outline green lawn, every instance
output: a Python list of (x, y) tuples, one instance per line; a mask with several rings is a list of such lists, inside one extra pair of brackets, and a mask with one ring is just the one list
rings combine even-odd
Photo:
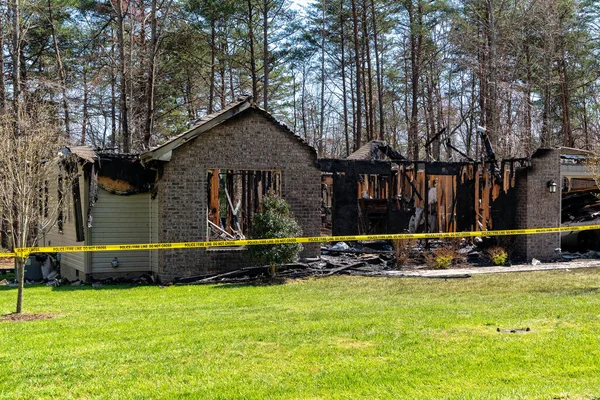
[[(104, 287), (98, 290), (88, 287), (26, 287), (24, 308), (31, 313), (52, 313), (55, 318), (25, 322), (0, 322), (0, 398), (12, 399), (43, 398), (77, 399), (82, 398), (130, 399), (167, 398), (219, 399), (416, 399), (420, 398), (475, 399), (600, 399), (600, 269), (509, 274), (447, 280), (340, 277), (293, 282), (282, 285), (266, 286)], [(12, 312), (17, 290), (3, 286), (0, 290), (0, 314)], [(528, 333), (497, 333), (495, 329), (530, 328)]]

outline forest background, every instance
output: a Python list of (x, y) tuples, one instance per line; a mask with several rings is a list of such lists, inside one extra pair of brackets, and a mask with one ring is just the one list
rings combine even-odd
[[(481, 147), (476, 132), (477, 125), (486, 127), (498, 157), (526, 157), (537, 148), (557, 145), (593, 149), (600, 136), (600, 2), (592, 0), (319, 0), (293, 3), (289, 0), (6, 0), (0, 4), (0, 46), (3, 58), (0, 77), (0, 114), (20, 116), (52, 122), (65, 142), (126, 153), (143, 151), (183, 131), (197, 118), (219, 110), (242, 95), (252, 95), (256, 103), (273, 114), (318, 150), (321, 157), (344, 157), (369, 140), (385, 140), (411, 159), (452, 160), (481, 157)], [(451, 152), (448, 143), (465, 154)]]

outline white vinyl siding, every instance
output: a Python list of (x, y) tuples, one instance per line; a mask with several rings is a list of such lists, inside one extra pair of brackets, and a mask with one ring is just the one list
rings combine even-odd
[[(127, 196), (114, 195), (102, 189), (98, 189), (98, 198), (93, 210), (93, 225), (91, 229), (91, 245), (116, 244), (134, 244), (147, 243), (151, 242), (150, 227), (150, 194), (146, 193)], [(120, 273), (142, 273), (151, 271), (150, 251), (119, 251), (93, 252), (91, 257), (92, 267), (91, 274), (119, 272)], [(116, 268), (111, 267), (111, 262), (116, 256), (120, 265)]]

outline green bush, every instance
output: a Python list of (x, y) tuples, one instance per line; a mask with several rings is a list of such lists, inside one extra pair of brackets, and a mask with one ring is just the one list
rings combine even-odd
[[(252, 239), (269, 239), (274, 238), (297, 237), (302, 236), (302, 230), (296, 221), (293, 217), (289, 204), (285, 200), (271, 194), (263, 198), (262, 211), (254, 215), (251, 236)], [(291, 243), (289, 244), (265, 245), (254, 245), (249, 247), (249, 255), (252, 260), (258, 263), (267, 264), (271, 266), (271, 274), (274, 275), (276, 270), (276, 266), (285, 263), (296, 261), (299, 253), (302, 249), (302, 245), (298, 243)]]
[(508, 255), (504, 248), (497, 246), (493, 246), (495, 247), (491, 247), (486, 251), (487, 257), (492, 265), (499, 266), (505, 265), (508, 259)]
[(457, 257), (457, 253), (454, 249), (450, 248), (440, 248), (435, 250), (431, 253), (425, 256), (425, 260), (427, 264), (436, 269), (445, 269), (450, 268), (453, 263)]

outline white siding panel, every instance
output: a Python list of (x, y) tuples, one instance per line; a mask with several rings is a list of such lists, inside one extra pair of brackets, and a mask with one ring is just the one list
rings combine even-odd
[[(111, 244), (126, 244), (147, 243), (151, 242), (150, 227), (150, 194), (146, 193), (127, 196), (121, 196), (112, 194), (102, 189), (98, 190), (98, 199), (93, 210), (94, 216), (93, 225), (91, 229), (92, 245)], [(136, 273), (151, 272), (150, 251), (120, 251), (92, 252), (92, 273), (129, 272)], [(111, 267), (111, 262), (116, 256), (120, 265), (116, 268)]]

